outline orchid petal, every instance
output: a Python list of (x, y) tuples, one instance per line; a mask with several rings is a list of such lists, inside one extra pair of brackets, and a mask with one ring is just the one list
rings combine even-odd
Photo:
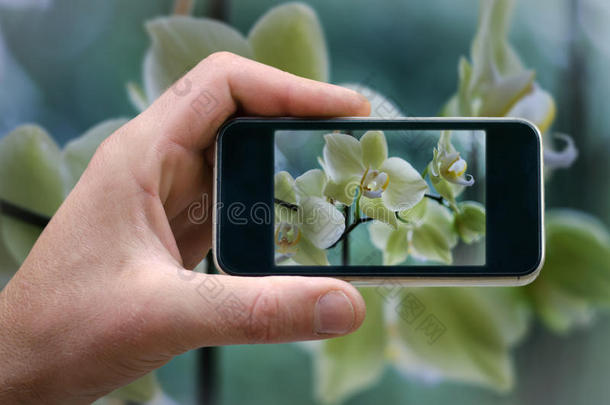
[(484, 93), (479, 111), (477, 111), (477, 115), (486, 117), (505, 116), (516, 103), (519, 100), (531, 91), (535, 75), (533, 71), (527, 70), (508, 77), (502, 78), (488, 87)]
[(409, 247), (407, 237), (407, 233), (408, 231), (406, 227), (399, 227), (392, 232), (389, 236), (385, 250), (383, 252), (383, 265), (396, 265), (405, 261), (408, 257)]
[(310, 241), (306, 237), (302, 237), (296, 246), (296, 253), (290, 259), (295, 262), (301, 265), (319, 265), (323, 266), (329, 264), (325, 250), (317, 247)]
[(294, 185), (295, 181), (289, 173), (285, 171), (281, 171), (283, 172), (276, 173), (274, 177), (274, 197), (284, 202), (292, 204), (296, 204), (296, 195), (294, 189)]
[(568, 135), (559, 133), (555, 133), (553, 136), (562, 140), (567, 144), (562, 151), (556, 151), (548, 145), (553, 140), (548, 138), (547, 145), (544, 149), (544, 159), (545, 169), (568, 168), (574, 163), (578, 156), (578, 150), (575, 145), (573, 138)]
[(355, 138), (349, 135), (337, 133), (323, 135), (326, 142), (323, 151), (324, 161), (328, 176), (335, 182), (339, 182), (357, 175), (361, 176), (365, 170), (362, 160), (363, 156), (361, 143)]
[(449, 209), (442, 205), (429, 203), (423, 221), (422, 225), (414, 229), (411, 238), (411, 250), (414, 257), (424, 260), (430, 260), (447, 264), (451, 264), (453, 260), (451, 251), (457, 242), (457, 236), (453, 228), (453, 217)]
[(203, 59), (215, 52), (222, 51), (227, 51), (251, 58), (253, 53), (250, 45), (240, 32), (225, 23), (206, 18), (196, 18), (188, 16), (171, 16), (169, 17), (158, 17), (146, 23), (146, 29), (151, 40), (152, 44), (145, 57), (143, 69), (143, 78), (145, 91), (149, 102), (153, 101), (163, 92)]
[(303, 221), (300, 228), (304, 236), (320, 249), (326, 249), (333, 245), (341, 236), (345, 229), (345, 219), (342, 213), (333, 205), (318, 197), (307, 197), (300, 201), (300, 205), (303, 213)]
[(360, 176), (354, 176), (340, 182), (336, 182), (329, 180), (324, 187), (323, 194), (333, 200), (349, 206), (351, 205), (357, 193), (360, 186)]
[(421, 224), (426, 213), (429, 202), (429, 198), (424, 198), (413, 207), (409, 209), (403, 210), (398, 213), (399, 217), (404, 221), (406, 221), (413, 225), (417, 226)]
[(307, 196), (323, 197), (323, 192), (327, 182), (327, 178), (324, 172), (319, 169), (311, 169), (295, 179), (295, 190), (299, 198), (303, 198)]
[(397, 226), (397, 221), (395, 212), (387, 208), (384, 204), (382, 198), (368, 198), (363, 196), (360, 200), (360, 207), (363, 215), (370, 218), (373, 218), (379, 221), (386, 223), (394, 228), (398, 227)]
[(410, 164), (404, 160), (396, 157), (393, 157), (386, 160), (379, 169), (389, 175), (389, 183), (382, 196), (384, 204), (392, 211), (399, 211), (414, 207), (423, 197), (428, 188), (427, 184), (423, 179), (419, 173)]
[(386, 139), (382, 131), (368, 131), (361, 137), (360, 141), (362, 149), (364, 166), (371, 169), (378, 169), (388, 157), (388, 148)]
[(534, 84), (532, 91), (528, 93), (515, 104), (505, 116), (527, 119), (537, 125), (541, 133), (547, 132), (554, 119), (556, 110), (555, 103), (552, 96), (538, 85)]
[(371, 241), (375, 247), (382, 251), (386, 249), (387, 243), (390, 236), (395, 229), (386, 223), (379, 221), (373, 221), (368, 227), (369, 234)]
[(485, 236), (486, 226), (486, 216), (485, 207), (480, 203), (472, 201), (466, 201), (458, 204), (458, 212), (455, 216), (455, 227), (459, 235), (464, 242), (468, 244), (477, 241), (482, 237)]
[(254, 58), (260, 62), (280, 69), (299, 76), (319, 81), (329, 81), (329, 63), (325, 37), (316, 12), (309, 5), (302, 3), (292, 2), (277, 6), (271, 9), (255, 23), (248, 35), (248, 41), (253, 51)]

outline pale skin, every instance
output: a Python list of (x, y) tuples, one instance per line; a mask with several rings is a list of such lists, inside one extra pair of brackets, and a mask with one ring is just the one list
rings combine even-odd
[[(188, 220), (188, 205), (211, 193), (215, 135), (219, 126), (232, 115), (323, 117), (369, 115), (370, 104), (358, 93), (336, 86), (304, 79), (222, 51), (203, 60), (152, 105), (109, 137), (98, 149), (83, 176), (49, 223), (16, 275), (0, 294), (0, 403), (87, 404), (167, 363), (172, 357), (198, 347), (250, 343), (270, 343), (329, 338), (355, 332), (365, 317), (365, 303), (355, 287), (338, 279), (283, 276), (251, 278), (196, 273), (190, 271), (211, 248), (211, 219), (199, 225)], [(198, 108), (202, 93), (212, 95), (218, 104), (208, 112)]]

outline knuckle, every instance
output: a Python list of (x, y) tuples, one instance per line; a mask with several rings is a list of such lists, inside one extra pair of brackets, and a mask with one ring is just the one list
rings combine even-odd
[(94, 154), (94, 158), (97, 155), (101, 155), (105, 153), (109, 153), (111, 151), (116, 147), (115, 145), (117, 144), (119, 135), (115, 132), (102, 141), (96, 150)]
[(286, 321), (282, 315), (280, 301), (278, 295), (271, 288), (267, 288), (260, 291), (251, 304), (248, 311), (249, 316), (246, 322), (246, 338), (251, 342), (272, 342), (277, 341), (282, 337), (284, 326)]
[(125, 143), (129, 140), (130, 134), (137, 133), (142, 130), (142, 125), (137, 117), (123, 124), (123, 125), (108, 136), (100, 143), (96, 149), (92, 159), (97, 159), (116, 155), (117, 152), (123, 150), (125, 147)]
[(118, 134), (114, 133), (102, 141), (95, 151), (87, 167), (89, 171), (90, 170), (98, 171), (99, 170), (103, 170), (109, 166), (109, 162), (116, 154), (116, 152), (119, 148), (118, 142), (119, 144)]

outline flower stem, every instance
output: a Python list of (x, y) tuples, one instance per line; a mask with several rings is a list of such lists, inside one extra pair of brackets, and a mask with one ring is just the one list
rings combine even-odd
[(299, 207), (295, 204), (289, 203), (280, 199), (276, 198), (274, 198), (274, 203), (279, 205), (290, 209), (294, 211), (297, 211)]
[(398, 211), (396, 211), (395, 213), (394, 211), (396, 219), (403, 223), (408, 224), (410, 224), (410, 222), (406, 220), (401, 217)]
[(358, 221), (360, 218), (360, 200), (362, 193), (360, 188), (357, 189), (357, 194), (355, 206), (355, 221)]
[(441, 196), (436, 196), (428, 194), (424, 194), (424, 197), (431, 199), (437, 202), (442, 205), (444, 205), (444, 201), (445, 201), (443, 197)]
[[(349, 239), (347, 236), (348, 232), (344, 232), (344, 234), (340, 237), (343, 241), (342, 246), (342, 263), (344, 266), (349, 265)], [(350, 209), (349, 205), (344, 207), (345, 221), (345, 226), (349, 229), (348, 225), (350, 221)]]
[(425, 179), (426, 175), (427, 177), (428, 171), (428, 165), (427, 165), (421, 175), (422, 179)]
[(338, 245), (338, 243), (342, 241), (359, 225), (373, 220), (374, 218), (367, 217), (365, 218), (361, 218), (357, 221), (355, 221), (350, 225), (349, 225), (339, 239), (332, 245), (327, 249), (331, 249)]

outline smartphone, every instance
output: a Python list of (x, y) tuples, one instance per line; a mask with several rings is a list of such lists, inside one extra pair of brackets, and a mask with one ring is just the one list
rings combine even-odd
[(359, 285), (377, 285), (389, 282), (418, 286), (461, 285), (522, 285), (532, 281), (539, 272), (544, 260), (542, 153), (541, 136), (536, 126), (526, 120), (510, 118), (403, 118), (390, 120), (363, 118), (313, 119), (284, 118), (236, 118), (219, 129), (216, 146), (214, 210), (214, 260), (218, 269), (226, 274), (244, 276), (288, 275), (339, 277)]

